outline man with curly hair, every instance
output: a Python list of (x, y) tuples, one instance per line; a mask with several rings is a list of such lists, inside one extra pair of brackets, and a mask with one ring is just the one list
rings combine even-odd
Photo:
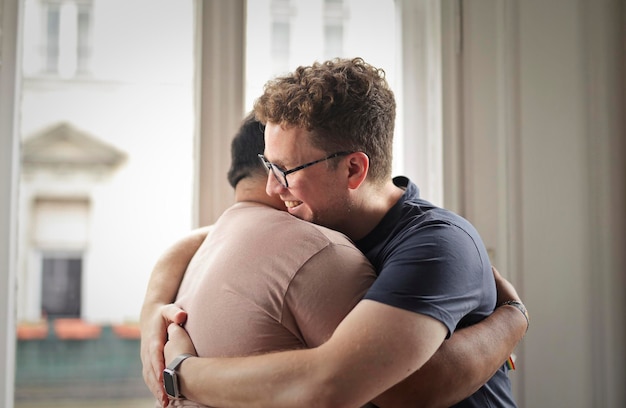
[[(293, 73), (268, 82), (254, 109), (257, 118), (265, 125), (265, 152), (260, 157), (268, 171), (266, 194), (279, 197), (293, 216), (340, 231), (350, 237), (375, 267), (378, 277), (365, 296), (345, 318), (328, 341), (317, 348), (238, 358), (188, 358), (178, 367), (181, 391), (188, 398), (211, 406), (324, 407), (358, 407), (370, 401), (381, 407), (403, 407), (412, 406), (515, 407), (504, 362), (527, 330), (527, 315), (514, 289), (505, 280), (497, 283), (509, 291), (496, 292), (496, 282), (484, 244), (474, 226), (458, 215), (420, 199), (417, 186), (404, 177), (391, 178), (392, 146), (396, 103), (382, 71), (359, 59), (339, 59), (297, 68)], [(169, 362), (181, 354), (194, 352), (187, 335), (176, 323), (168, 326), (169, 341), (165, 346), (165, 360)], [(175, 314), (169, 311), (164, 320), (176, 322)]]

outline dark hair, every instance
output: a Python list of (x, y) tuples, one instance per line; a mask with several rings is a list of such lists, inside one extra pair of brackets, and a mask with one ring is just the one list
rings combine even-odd
[(282, 126), (303, 128), (311, 133), (311, 144), (330, 153), (341, 150), (350, 151), (360, 151), (366, 153), (370, 160), (368, 179), (378, 182), (385, 182), (391, 175), (392, 149), (396, 105), (394, 96), (386, 80), (384, 71), (367, 63), (362, 58), (344, 59), (339, 58), (321, 63), (316, 62), (310, 66), (301, 66), (291, 73), (274, 79), (266, 83), (263, 95), (255, 101), (254, 110), (257, 118), (263, 123), (271, 122)]
[(264, 135), (261, 123), (255, 118), (254, 113), (250, 113), (243, 121), (241, 126), (231, 143), (231, 165), (227, 175), (228, 180), (231, 186), (235, 188), (238, 182), (257, 173), (264, 174), (265, 170), (257, 154), (262, 154), (264, 150)]

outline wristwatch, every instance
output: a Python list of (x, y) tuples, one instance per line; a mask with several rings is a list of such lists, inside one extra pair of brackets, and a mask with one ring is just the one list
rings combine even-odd
[(181, 354), (174, 359), (163, 371), (163, 381), (165, 390), (169, 397), (175, 399), (179, 399), (184, 398), (180, 392), (179, 381), (177, 373), (177, 369), (184, 360), (188, 358), (194, 356), (191, 354)]

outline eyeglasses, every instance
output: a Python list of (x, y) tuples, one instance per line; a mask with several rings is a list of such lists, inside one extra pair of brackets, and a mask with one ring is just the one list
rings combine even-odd
[(352, 153), (347, 151), (342, 151), (330, 155), (324, 158), (317, 160), (301, 165), (289, 170), (285, 170), (281, 168), (277, 165), (268, 161), (262, 154), (258, 154), (258, 156), (263, 163), (267, 170), (272, 172), (277, 181), (284, 187), (287, 188), (289, 187), (288, 182), (286, 176), (295, 172), (311, 166), (321, 162), (329, 160), (337, 157), (346, 156)]

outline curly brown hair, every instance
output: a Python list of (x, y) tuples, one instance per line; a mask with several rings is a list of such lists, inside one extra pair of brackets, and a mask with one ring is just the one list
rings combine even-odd
[(254, 112), (259, 121), (263, 123), (271, 122), (286, 127), (299, 127), (311, 132), (313, 145), (329, 153), (336, 151), (358, 151), (366, 153), (370, 160), (368, 179), (374, 182), (385, 182), (391, 175), (392, 149), (396, 104), (393, 93), (386, 80), (384, 71), (365, 62), (362, 58), (346, 59), (338, 58), (321, 63), (316, 62), (309, 66), (300, 66), (294, 72), (271, 80), (265, 85), (263, 95), (255, 101)]

